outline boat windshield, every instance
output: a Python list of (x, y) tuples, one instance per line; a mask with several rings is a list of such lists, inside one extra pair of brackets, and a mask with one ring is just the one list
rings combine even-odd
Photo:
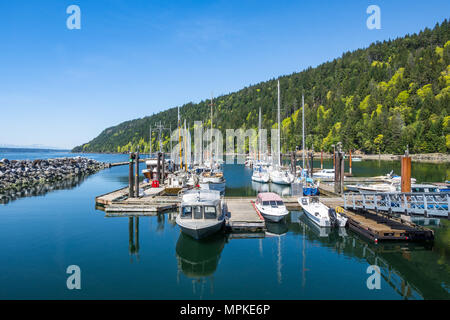
[(216, 219), (217, 217), (216, 211), (216, 207), (212, 206), (205, 206), (204, 209), (204, 218), (207, 219)]
[(202, 210), (201, 206), (196, 206), (194, 207), (193, 208), (193, 212), (194, 210), (193, 215), (194, 219), (201, 219), (203, 218), (202, 214)]
[(270, 201), (270, 205), (273, 207), (277, 207), (277, 201)]
[(283, 201), (276, 201), (278, 207), (279, 206), (283, 206), (284, 205)]
[(268, 201), (263, 201), (263, 206), (269, 206), (270, 204), (270, 202)]
[(190, 206), (185, 206), (187, 207), (182, 207), (182, 211), (181, 216), (182, 219), (191, 219), (192, 217), (192, 207)]

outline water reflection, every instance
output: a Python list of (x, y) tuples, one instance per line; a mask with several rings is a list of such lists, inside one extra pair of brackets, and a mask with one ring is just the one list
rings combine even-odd
[(450, 298), (449, 291), (445, 286), (449, 278), (448, 268), (444, 267), (442, 269), (436, 268), (436, 262), (429, 258), (433, 249), (433, 243), (417, 244), (393, 242), (389, 242), (376, 245), (361, 238), (348, 229), (345, 234), (336, 230), (320, 228), (311, 223), (301, 212), (291, 212), (291, 218), (288, 222), (290, 232), (303, 236), (302, 260), (303, 264), (302, 268), (303, 286), (307, 280), (305, 274), (308, 269), (307, 258), (307, 243), (318, 242), (323, 246), (331, 248), (337, 253), (353, 258), (363, 259), (370, 265), (376, 265), (380, 267), (382, 278), (404, 299), (441, 299), (446, 296)]
[(0, 204), (6, 204), (12, 201), (17, 200), (21, 198), (28, 197), (41, 196), (53, 191), (60, 190), (69, 190), (74, 188), (81, 184), (85, 180), (90, 176), (80, 175), (61, 181), (49, 183), (40, 184), (29, 188), (23, 189), (19, 191), (13, 190), (7, 190), (0, 194)]
[(139, 260), (139, 217), (130, 217), (132, 216), (128, 217), (129, 221), (128, 223), (129, 225), (129, 252), (131, 259), (130, 260), (132, 263), (133, 259), (131, 258), (135, 257), (138, 262)]
[(181, 232), (176, 245), (176, 254), (178, 271), (182, 273), (188, 278), (192, 280), (193, 292), (196, 295), (198, 283), (200, 286), (200, 295), (202, 297), (205, 283), (209, 280), (212, 294), (214, 289), (213, 283), (213, 276), (216, 271), (220, 258), (222, 252), (227, 241), (227, 237), (222, 234), (217, 234), (212, 236), (207, 239), (198, 241), (182, 233)]

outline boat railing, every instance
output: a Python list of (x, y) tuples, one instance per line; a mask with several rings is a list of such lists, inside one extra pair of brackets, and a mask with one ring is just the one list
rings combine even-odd
[(359, 209), (381, 211), (411, 215), (420, 215), (429, 216), (448, 217), (450, 205), (450, 192), (438, 192), (412, 193), (390, 192), (392, 193), (352, 193), (344, 194), (344, 208), (357, 210)]

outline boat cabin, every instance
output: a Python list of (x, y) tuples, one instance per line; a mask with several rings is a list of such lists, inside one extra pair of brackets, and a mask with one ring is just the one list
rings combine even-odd
[(262, 193), (258, 194), (256, 201), (256, 204), (263, 206), (270, 206), (275, 208), (278, 207), (284, 206), (284, 203), (280, 196), (274, 193)]
[(180, 215), (181, 219), (186, 220), (216, 220), (222, 216), (222, 212), (220, 196), (220, 192), (208, 190), (197, 190), (195, 191), (190, 191), (184, 194), (182, 199), (182, 203), (180, 209)]

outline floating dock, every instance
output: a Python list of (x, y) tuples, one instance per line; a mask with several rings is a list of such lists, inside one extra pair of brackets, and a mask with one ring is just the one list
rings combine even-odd
[(259, 213), (254, 206), (254, 203), (248, 198), (226, 198), (225, 202), (226, 202), (230, 216), (225, 225), (232, 231), (238, 232), (249, 231), (256, 232), (265, 230), (265, 220)]
[(331, 208), (338, 208), (339, 211), (348, 218), (348, 225), (350, 229), (359, 234), (376, 242), (388, 240), (405, 241), (425, 241), (434, 239), (434, 232), (430, 229), (419, 226), (403, 219), (381, 214), (373, 211), (351, 211), (343, 208), (344, 204), (344, 200), (341, 198), (321, 198), (321, 202)]
[[(401, 218), (395, 218), (390, 215), (378, 213), (372, 210), (355, 210), (351, 208), (344, 209), (345, 202), (343, 197), (337, 195), (331, 190), (331, 186), (323, 184), (320, 188), (327, 187), (328, 197), (320, 196), (320, 201), (331, 208), (336, 208), (348, 218), (348, 227), (358, 234), (376, 242), (388, 240), (407, 241), (425, 241), (434, 239), (434, 231), (421, 227)], [(150, 184), (141, 184), (139, 188), (145, 191), (137, 198), (128, 198), (129, 187), (124, 188), (96, 197), (96, 208), (105, 211), (106, 216), (153, 216), (160, 213), (176, 211), (180, 203), (179, 196), (167, 196), (164, 187), (152, 188)], [(226, 223), (227, 228), (235, 238), (244, 237), (263, 237), (266, 229), (266, 224), (264, 219), (255, 208), (254, 203), (255, 197), (224, 197), (230, 216)], [(284, 197), (283, 201), (289, 211), (301, 210), (297, 197)]]

